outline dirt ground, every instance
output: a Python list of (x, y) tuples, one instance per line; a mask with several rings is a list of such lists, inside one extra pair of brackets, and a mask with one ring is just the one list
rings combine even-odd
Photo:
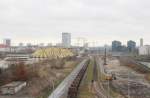
[(145, 78), (145, 74), (141, 74), (136, 72), (130, 68), (125, 66), (121, 66), (120, 61), (115, 58), (109, 58), (108, 61), (108, 65), (106, 67), (107, 72), (115, 73), (115, 74), (117, 78), (117, 80), (113, 80), (112, 83), (113, 89), (125, 96), (127, 97), (130, 96), (130, 98), (150, 98), (150, 86), (148, 82)]

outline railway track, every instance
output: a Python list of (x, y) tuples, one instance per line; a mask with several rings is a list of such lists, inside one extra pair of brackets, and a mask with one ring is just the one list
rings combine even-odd
[[(94, 60), (94, 64), (92, 65), (93, 67), (91, 70), (93, 71), (92, 82), (94, 91), (97, 98), (113, 98), (110, 96), (108, 96), (108, 93), (105, 88), (104, 88), (102, 83), (100, 83), (99, 76), (100, 73), (97, 71), (100, 71), (99, 66), (97, 63), (96, 58), (92, 59)], [(68, 94), (67, 98), (77, 98), (80, 85), (86, 71), (89, 64), (90, 60), (86, 62), (77, 75), (71, 84), (68, 90)]]
[(94, 61), (93, 73), (93, 77), (94, 83), (93, 84), (96, 94), (98, 98), (111, 98), (111, 96), (108, 96), (108, 91), (107, 93), (106, 89), (104, 89), (103, 85), (100, 81), (99, 78), (99, 74), (102, 74), (97, 72), (100, 71), (98, 67), (100, 67), (97, 62), (96, 57)]
[(68, 94), (67, 98), (77, 98), (78, 90), (82, 80), (86, 71), (90, 61), (89, 59), (83, 66), (73, 81), (70, 86), (68, 90)]
[(73, 81), (76, 77), (79, 72), (86, 63), (87, 63), (88, 59), (83, 60), (81, 63), (79, 63), (75, 69), (60, 83), (57, 87), (48, 97), (49, 98), (67, 98), (68, 94), (68, 90)]
[[(150, 94), (149, 96), (150, 92), (150, 88), (144, 85), (136, 83), (137, 82), (130, 82), (126, 81), (126, 83), (124, 83), (125, 81), (118, 80), (120, 81), (116, 84), (115, 85), (118, 86), (114, 88), (119, 92), (126, 98), (128, 98), (130, 95), (130, 98), (150, 98)], [(114, 85), (114, 83), (112, 84)]]
[[(117, 87), (113, 90), (115, 90), (121, 94), (123, 96), (125, 97), (123, 98), (150, 98), (150, 85), (148, 83), (142, 82), (135, 80), (134, 79), (134, 78), (129, 79), (127, 78), (122, 78), (117, 75), (116, 74), (117, 80), (112, 81), (111, 84), (114, 84), (114, 82)], [(109, 96), (107, 96), (109, 92), (107, 91), (106, 90), (103, 85), (102, 83), (98, 83), (100, 84), (95, 84), (96, 91), (98, 96), (100, 96), (97, 98), (111, 98), (111, 96), (107, 97)], [(140, 64), (136, 63), (138, 62), (133, 61), (129, 63), (134, 64), (146, 73), (149, 72), (149, 68), (148, 70), (144, 65), (144, 67)], [(100, 69), (99, 70), (105, 74), (105, 69), (104, 71), (103, 66), (100, 62), (99, 65)], [(108, 68), (106, 71), (108, 70), (109, 72)]]
[(94, 58), (93, 72), (93, 81), (98, 81), (98, 73), (96, 61)]
[[(138, 76), (134, 74), (136, 73), (132, 73), (132, 70), (124, 69), (122, 69), (126, 71), (123, 74), (123, 76), (119, 74), (119, 71), (116, 75), (117, 80), (115, 80), (111, 83), (113, 84), (112, 89), (114, 85), (115, 89), (113, 90), (115, 90), (125, 97), (126, 98), (150, 98), (150, 87), (149, 83), (148, 83), (145, 81), (141, 81), (141, 78), (138, 82), (138, 79), (135, 77)], [(149, 73), (149, 68), (145, 67), (145, 66), (140, 64), (135, 61), (134, 61), (131, 59), (126, 59), (123, 61), (127, 63), (124, 64), (133, 65), (134, 65), (134, 67), (138, 68), (138, 71), (143, 72), (145, 75), (145, 73)]]
[(139, 62), (132, 58), (122, 57), (119, 58), (120, 62), (121, 62), (127, 65), (134, 65), (134, 70), (144, 73), (150, 73), (150, 68), (147, 66)]

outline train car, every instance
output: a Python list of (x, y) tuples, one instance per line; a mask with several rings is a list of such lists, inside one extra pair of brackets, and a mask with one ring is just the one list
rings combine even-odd
[(106, 80), (110, 80), (110, 82), (113, 78), (111, 73), (107, 73), (105, 78)]
[(117, 79), (115, 73), (111, 72), (109, 72), (106, 74), (106, 78), (104, 79), (111, 81), (112, 80), (116, 80)]

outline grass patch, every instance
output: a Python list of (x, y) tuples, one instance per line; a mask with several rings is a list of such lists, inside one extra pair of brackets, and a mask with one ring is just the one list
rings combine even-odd
[(93, 78), (93, 66), (94, 62), (95, 61), (91, 60), (89, 65), (88, 66), (85, 77), (84, 76), (85, 80), (84, 82), (83, 80), (83, 82), (79, 89), (79, 93), (77, 98), (94, 98), (95, 96), (92, 92), (91, 88), (92, 90), (91, 86), (91, 82)]
[(94, 98), (94, 94), (89, 90), (89, 85), (82, 85), (84, 86), (80, 87), (79, 92), (79, 94), (77, 98)]
[(95, 61), (91, 60), (89, 66), (88, 64), (87, 73), (87, 80), (86, 78), (87, 82), (91, 82), (91, 81), (93, 78), (93, 66), (94, 62)]

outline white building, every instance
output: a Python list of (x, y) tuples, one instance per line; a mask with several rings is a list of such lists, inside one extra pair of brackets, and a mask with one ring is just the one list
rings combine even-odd
[(12, 82), (3, 86), (0, 87), (1, 94), (6, 95), (11, 95), (15, 94), (21, 90), (22, 90), (22, 88), (26, 87), (27, 83), (25, 82), (19, 81), (15, 81), (17, 82)]
[(9, 63), (8, 62), (4, 60), (0, 60), (0, 69), (7, 69), (9, 67)]
[(0, 52), (10, 52), (10, 47), (6, 45), (2, 44), (0, 44)]
[(62, 47), (63, 46), (62, 43), (56, 43), (56, 45), (54, 46), (58, 47)]
[(84, 43), (84, 48), (87, 49), (88, 49), (89, 45), (88, 43)]
[(144, 46), (143, 45), (143, 39), (141, 37), (140, 42), (140, 47)]
[(3, 44), (7, 46), (11, 46), (11, 39), (3, 39)]
[(139, 48), (139, 55), (150, 55), (150, 45), (145, 45), (140, 47)]
[(48, 43), (47, 46), (49, 46), (49, 47), (54, 45), (52, 43)]
[(70, 47), (71, 45), (71, 35), (72, 34), (68, 33), (63, 32), (62, 35), (62, 45), (65, 47)]
[(18, 45), (19, 47), (23, 47), (25, 45), (23, 43), (19, 43)]

